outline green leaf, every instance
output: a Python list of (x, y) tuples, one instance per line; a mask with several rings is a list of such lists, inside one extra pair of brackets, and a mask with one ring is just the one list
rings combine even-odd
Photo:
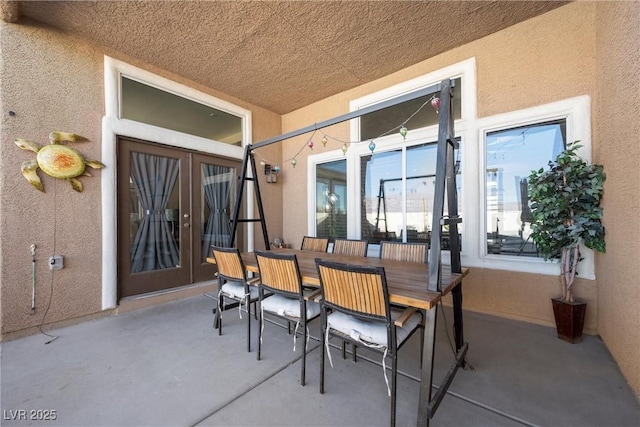
[[(567, 144), (566, 149), (559, 153), (555, 160), (548, 162), (548, 170), (541, 169), (531, 172), (528, 178), (530, 203), (533, 221), (531, 227), (532, 231), (531, 236), (537, 247), (539, 254), (546, 259), (558, 258), (564, 248), (582, 244), (596, 251), (605, 252), (605, 233), (601, 222), (602, 212), (600, 205), (604, 189), (605, 173), (602, 165), (590, 165), (577, 155), (578, 149), (583, 147), (576, 141)], [(565, 222), (573, 221), (571, 226), (565, 226)]]

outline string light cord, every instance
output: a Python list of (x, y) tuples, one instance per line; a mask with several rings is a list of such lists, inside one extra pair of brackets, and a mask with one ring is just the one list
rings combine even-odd
[[(52, 303), (52, 300), (54, 288), (54, 282), (55, 270), (51, 270), (50, 291), (47, 307), (40, 323), (39, 328), (40, 333), (52, 339), (46, 342), (45, 341), (45, 345), (49, 344), (53, 342), (59, 338), (59, 336), (53, 335), (48, 333), (43, 330), (43, 325)], [(54, 179), (53, 188), (53, 203), (54, 207), (53, 212), (53, 253), (55, 256), (56, 250), (57, 222), (57, 180)]]
[[(295, 160), (298, 155), (306, 148), (304, 147), (308, 147), (312, 148), (313, 146), (313, 142), (312, 140), (315, 135), (317, 131), (315, 128), (311, 136), (305, 143), (298, 151), (294, 156), (284, 161), (284, 163), (289, 162)], [(254, 155), (258, 157), (261, 161), (263, 163), (276, 164), (276, 162), (273, 162), (269, 160), (264, 157), (259, 153), (256, 151), (254, 151)]]
[[(451, 337), (451, 333), (449, 331), (447, 319), (444, 309), (444, 306), (441, 299), (439, 302), (440, 306), (440, 310), (442, 314), (444, 322), (445, 329), (445, 333), (447, 337), (449, 345), (454, 357), (458, 356), (457, 355), (457, 352), (454, 347)], [(464, 361), (466, 362), (466, 369), (474, 370), (474, 368), (468, 361)]]
[(526, 137), (526, 133), (532, 129), (530, 128), (526, 128), (520, 132), (515, 136), (503, 141), (496, 142), (491, 149), (493, 152), (490, 160), (498, 160), (499, 155), (502, 160), (506, 159), (505, 158), (505, 154), (512, 150), (516, 148), (520, 148), (525, 143)]
[(310, 138), (307, 141), (298, 151), (293, 157), (286, 160), (284, 161), (286, 162), (290, 162), (296, 159), (296, 158), (305, 148), (306, 147), (310, 147), (312, 150), (313, 144), (313, 138), (315, 135), (317, 131), (317, 129), (315, 129), (312, 134)]
[(433, 94), (430, 98), (423, 103), (420, 107), (405, 120), (399, 125), (385, 132), (377, 137), (375, 138), (380, 138), (387, 135), (396, 130), (400, 129), (404, 126), (417, 114), (428, 104), (432, 103), (436, 98), (435, 94)]
[[(406, 119), (400, 124), (392, 128), (373, 138), (373, 140), (381, 138), (390, 134), (391, 133), (400, 129), (404, 126), (417, 114), (428, 104), (432, 102), (436, 97), (434, 93), (428, 100), (427, 100), (415, 111)], [(326, 134), (323, 131), (323, 136), (329, 139), (345, 144), (356, 144), (366, 142), (362, 140), (354, 141), (348, 140), (342, 140), (336, 137)]]
[[(436, 97), (436, 94), (432, 94), (432, 96), (420, 105), (414, 112), (398, 125), (390, 129), (371, 139), (369, 146), (372, 151), (375, 149), (375, 140), (381, 138), (399, 130), (401, 134), (405, 137), (408, 130), (405, 128), (406, 124), (422, 110), (427, 104), (431, 104), (437, 110), (439, 103), (439, 98)], [(296, 159), (306, 147), (313, 148), (314, 145), (313, 138), (319, 129), (315, 125), (313, 132), (310, 138), (307, 139), (294, 156), (284, 160), (283, 164), (289, 162), (295, 167), (297, 163)], [(320, 131), (323, 137), (322, 140), (324, 146), (329, 139), (341, 143), (343, 146), (343, 151), (345, 154), (351, 144), (359, 144), (367, 141), (360, 140), (356, 141), (348, 140), (344, 140)], [(273, 162), (265, 158), (256, 151), (254, 153), (261, 161), (261, 163), (277, 164), (277, 162)]]

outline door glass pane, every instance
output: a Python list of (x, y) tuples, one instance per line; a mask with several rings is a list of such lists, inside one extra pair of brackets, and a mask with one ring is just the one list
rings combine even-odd
[(531, 171), (544, 167), (564, 148), (566, 139), (566, 124), (564, 119), (556, 121), (536, 124), (488, 133), (486, 138), (486, 206), (487, 248), (489, 254), (525, 256), (537, 256), (537, 251), (530, 237), (531, 212), (529, 206), (527, 178)]
[(328, 237), (332, 241), (336, 238), (347, 238), (347, 213), (346, 168), (346, 160), (340, 160), (316, 165), (316, 229), (317, 237)]
[(180, 266), (179, 244), (180, 230), (179, 224), (180, 216), (180, 191), (177, 183), (180, 173), (180, 165), (177, 159), (154, 155), (131, 152), (130, 199), (129, 215), (130, 223), (131, 273), (136, 273), (178, 267)]
[(242, 146), (242, 118), (191, 100), (122, 76), (121, 80), (122, 90), (122, 118), (128, 119), (185, 133), (237, 146)]
[[(374, 139), (386, 134), (392, 129), (396, 129), (399, 123), (404, 123), (408, 130), (412, 130), (438, 124), (438, 113), (430, 104), (432, 96), (439, 96), (439, 94), (435, 93), (409, 101), (389, 107), (361, 116), (360, 121), (360, 140)], [(461, 119), (461, 78), (454, 79), (455, 87), (453, 101), (453, 113), (454, 119)], [(414, 114), (419, 110), (420, 114)]]
[(202, 237), (202, 262), (206, 262), (206, 258), (211, 254), (211, 245), (226, 247), (230, 246), (232, 209), (236, 198), (236, 168), (203, 163), (200, 170), (202, 183), (201, 194), (202, 206), (200, 230)]
[(370, 244), (377, 244), (382, 240), (394, 240), (398, 238), (403, 228), (402, 195), (402, 150), (393, 151), (373, 154), (361, 157), (361, 219), (361, 238), (368, 240)]

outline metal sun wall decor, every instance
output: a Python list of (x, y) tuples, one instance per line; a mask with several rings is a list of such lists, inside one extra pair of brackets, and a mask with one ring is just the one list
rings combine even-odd
[(49, 136), (50, 144), (45, 146), (20, 138), (16, 139), (15, 143), (19, 148), (36, 153), (36, 159), (23, 162), (21, 168), (22, 173), (29, 183), (41, 192), (45, 192), (44, 187), (37, 173), (38, 168), (51, 177), (69, 181), (73, 189), (78, 192), (83, 192), (83, 184), (76, 178), (82, 175), (87, 176), (93, 176), (86, 170), (86, 166), (96, 169), (102, 169), (106, 165), (96, 160), (87, 160), (77, 150), (61, 143), (89, 141), (88, 139), (73, 133), (57, 131), (52, 131)]

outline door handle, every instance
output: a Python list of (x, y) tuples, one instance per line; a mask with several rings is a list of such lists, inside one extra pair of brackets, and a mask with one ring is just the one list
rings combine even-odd
[(191, 216), (187, 213), (186, 213), (182, 216), (185, 218), (189, 218)]

